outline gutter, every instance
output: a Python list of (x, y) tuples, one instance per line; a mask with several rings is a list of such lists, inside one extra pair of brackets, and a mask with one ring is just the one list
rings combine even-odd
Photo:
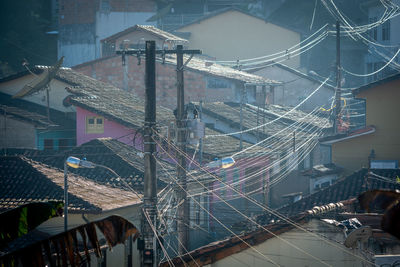
[(350, 139), (365, 135), (367, 135), (375, 132), (377, 130), (373, 127), (371, 127), (371, 129), (365, 132), (348, 136), (345, 136), (345, 137), (332, 140), (324, 141), (320, 144), (327, 145), (339, 142)]

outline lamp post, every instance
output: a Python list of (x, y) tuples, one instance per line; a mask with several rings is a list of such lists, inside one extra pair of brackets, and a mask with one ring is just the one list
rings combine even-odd
[[(93, 168), (100, 165), (95, 164), (89, 161), (83, 160), (81, 160), (78, 158), (70, 156), (65, 160), (64, 165), (64, 231), (68, 231), (68, 203), (69, 205), (68, 198), (68, 166), (76, 169), (79, 168)], [(118, 176), (115, 172), (107, 167), (106, 168), (108, 169), (116, 175)], [(101, 166), (104, 167), (106, 166)]]
[[(68, 166), (76, 169), (79, 168), (91, 168), (100, 167), (106, 169), (112, 173), (117, 177), (120, 178), (120, 177), (115, 171), (108, 167), (103, 165), (94, 163), (86, 160), (82, 160), (76, 157), (70, 156), (65, 160), (64, 165), (64, 231), (68, 231)], [(130, 190), (137, 195), (140, 200), (141, 198), (136, 191), (134, 191), (124, 180), (120, 179), (120, 181), (127, 185)]]

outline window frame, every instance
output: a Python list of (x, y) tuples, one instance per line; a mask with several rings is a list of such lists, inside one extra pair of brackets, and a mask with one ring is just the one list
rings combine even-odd
[[(104, 117), (100, 116), (86, 116), (85, 121), (85, 133), (88, 134), (100, 134), (104, 133)], [(93, 119), (93, 123), (89, 123), (91, 119), (92, 121)], [(101, 121), (101, 123), (97, 123), (99, 122), (100, 119)]]

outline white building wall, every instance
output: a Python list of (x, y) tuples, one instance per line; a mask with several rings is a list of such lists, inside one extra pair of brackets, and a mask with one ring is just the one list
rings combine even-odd
[(96, 53), (96, 46), (92, 43), (87, 43), (65, 44), (61, 44), (59, 41), (58, 48), (58, 58), (64, 56), (64, 59), (63, 66), (70, 67), (89, 61), (93, 60), (97, 57), (95, 57)]
[(100, 41), (112, 35), (122, 31), (137, 24), (144, 25), (151, 25), (155, 26), (155, 22), (147, 22), (146, 20), (155, 14), (154, 12), (97, 12), (96, 17), (96, 23), (95, 27), (96, 35), (95, 54), (95, 58), (101, 57), (101, 48)]
[[(63, 112), (75, 112), (75, 108), (72, 106), (66, 108), (63, 104), (63, 100), (69, 95), (65, 88), (70, 85), (55, 79), (50, 82), (50, 87), (49, 96), (50, 100), (49, 102), (50, 108)], [(14, 95), (22, 89), (25, 85), (29, 84), (33, 84), (37, 78), (32, 75), (27, 75), (18, 79), (6, 82), (0, 84), (0, 92), (10, 95)], [(46, 90), (42, 90), (37, 93), (21, 98), (24, 100), (34, 103), (38, 104), (45, 107), (47, 106), (46, 95)]]
[[(398, 29), (400, 28), (400, 16), (396, 16), (390, 19), (390, 36), (389, 40), (383, 40), (382, 35), (383, 24), (379, 25), (375, 28), (370, 30), (367, 34), (371, 35), (375, 29), (377, 34), (377, 38), (375, 41), (372, 37), (367, 35), (367, 38), (376, 43), (380, 44), (382, 45), (377, 45), (373, 43), (369, 43), (369, 50), (372, 51), (368, 53), (365, 60), (366, 64), (365, 69), (365, 73), (370, 73), (382, 67), (385, 63), (391, 59), (400, 47), (400, 34)], [(380, 20), (385, 11), (385, 9), (378, 1), (377, 5), (369, 7), (368, 12), (368, 16), (370, 22), (373, 19)], [(370, 82), (374, 80), (384, 78), (389, 72), (395, 70), (389, 66), (393, 66), (393, 63), (387, 67), (381, 72), (375, 75), (367, 76), (365, 79), (366, 82)], [(394, 59), (394, 63), (400, 63), (400, 55), (396, 55), (398, 56)], [(393, 4), (400, 5), (400, 0), (392, 0)], [(399, 68), (400, 64), (396, 67)]]
[[(277, 86), (273, 89), (274, 93), (270, 92), (270, 103), (285, 106), (295, 106), (301, 102), (317, 89), (321, 83), (307, 79), (277, 66), (270, 66), (253, 73), (255, 74), (270, 79), (282, 82), (282, 85)], [(299, 108), (300, 110), (307, 111), (311, 111), (315, 108), (329, 105), (330, 101), (334, 94), (334, 90), (328, 87), (323, 86), (303, 104)], [(267, 86), (267, 91), (269, 90)]]

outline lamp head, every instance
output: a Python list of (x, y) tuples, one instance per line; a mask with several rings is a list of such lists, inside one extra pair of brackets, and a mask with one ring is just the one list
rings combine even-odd
[(66, 163), (69, 166), (73, 168), (79, 168), (80, 166), (80, 161), (82, 161), (78, 158), (71, 156), (67, 158)]
[(76, 157), (71, 156), (67, 158), (66, 163), (69, 166), (73, 168), (82, 168), (80, 167), (87, 168), (93, 168), (97, 165), (91, 162), (86, 160), (82, 160)]
[(221, 167), (224, 168), (228, 168), (234, 165), (235, 164), (235, 160), (231, 157), (224, 157), (226, 158), (222, 158), (221, 161)]

